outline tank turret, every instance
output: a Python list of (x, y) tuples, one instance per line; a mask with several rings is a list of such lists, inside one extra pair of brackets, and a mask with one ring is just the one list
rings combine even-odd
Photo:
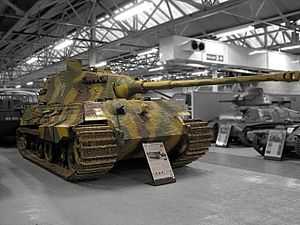
[(77, 60), (72, 60), (67, 63), (67, 70), (58, 74), (51, 76), (47, 81), (39, 96), (39, 103), (26, 109), (21, 120), (21, 125), (17, 132), (17, 144), (19, 151), (23, 157), (54, 173), (59, 175), (68, 180), (88, 179), (97, 177), (101, 174), (106, 173), (120, 161), (131, 159), (144, 159), (143, 143), (160, 143), (164, 145), (171, 163), (173, 167), (184, 166), (199, 158), (207, 152), (212, 138), (212, 133), (207, 123), (200, 120), (188, 120), (188, 114), (182, 107), (169, 100), (142, 98), (142, 94), (152, 90), (159, 90), (180, 87), (185, 87), (258, 81), (295, 81), (300, 79), (300, 72), (276, 73), (278, 74), (213, 79), (174, 81), (161, 81), (155, 82), (135, 80), (129, 76), (114, 74), (108, 70), (84, 69)]
[(70, 59), (67, 63), (67, 70), (56, 75), (47, 81), (45, 88), (41, 91), (40, 96), (41, 101), (52, 104), (53, 103), (57, 103), (68, 104), (76, 102), (89, 101), (99, 101), (109, 99), (124, 98), (128, 99), (133, 97), (135, 94), (144, 93), (151, 90), (157, 90), (170, 89), (180, 87), (187, 87), (198, 86), (215, 85), (252, 82), (275, 81), (283, 81), (288, 82), (300, 80), (300, 72), (285, 72), (265, 75), (265, 74), (250, 76), (231, 77), (212, 79), (186, 80), (145, 81), (137, 80), (129, 76), (110, 73), (112, 71), (103, 69), (99, 70), (96, 69), (90, 70), (82, 68), (79, 62)]
[(225, 103), (223, 102), (228, 102), (232, 103), (237, 106), (254, 106), (267, 105), (272, 104), (271, 100), (270, 100), (269, 96), (265, 95), (262, 88), (252, 87), (253, 88), (249, 88), (244, 92), (240, 93), (233, 96), (233, 99), (229, 100), (220, 100), (220, 102)]

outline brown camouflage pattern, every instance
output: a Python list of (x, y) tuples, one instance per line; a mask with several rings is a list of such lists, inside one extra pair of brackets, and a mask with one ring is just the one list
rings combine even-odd
[[(21, 122), (21, 126), (34, 126), (38, 127), (39, 138), (57, 143), (72, 136), (72, 127), (77, 125), (91, 122), (95, 123), (103, 121), (108, 121), (116, 131), (120, 147), (118, 158), (122, 159), (130, 157), (131, 153), (135, 153), (135, 157), (142, 156), (138, 148), (142, 141), (164, 141), (167, 151), (171, 151), (179, 142), (183, 133), (183, 124), (180, 118), (182, 115), (186, 115), (182, 107), (175, 104), (171, 101), (164, 100), (146, 101), (133, 98), (129, 99), (117, 98), (114, 93), (113, 87), (114, 83), (120, 78), (128, 79), (128, 77), (121, 75), (115, 75), (106, 70), (98, 71), (95, 74), (90, 71), (78, 70), (69, 70), (56, 75), (47, 81), (41, 95), (39, 96), (40, 104), (32, 107), (28, 107), (24, 114)], [(122, 106), (126, 114), (119, 114), (115, 111)]]
[(58, 144), (61, 140), (73, 138), (72, 128), (78, 125), (83, 124), (100, 123), (104, 122), (109, 124), (114, 130), (119, 145), (118, 160), (125, 159), (132, 157), (138, 157), (142, 156), (142, 152), (140, 148), (142, 142), (163, 141), (166, 149), (170, 153), (180, 142), (182, 138), (186, 133), (183, 117), (187, 114), (182, 108), (171, 101), (167, 100), (154, 100), (148, 101), (140, 99), (136, 94), (145, 92), (154, 89), (166, 89), (175, 87), (190, 86), (196, 86), (227, 83), (231, 83), (255, 81), (294, 81), (300, 78), (299, 72), (280, 73), (273, 75), (252, 76), (237, 78), (229, 78), (197, 80), (149, 82), (141, 81), (136, 81), (130, 77), (123, 75), (113, 74), (108, 70), (101, 70), (93, 71), (83, 69), (78, 61), (72, 60), (67, 63), (67, 70), (53, 76), (47, 81), (43, 90), (41, 90), (39, 98), (39, 105), (28, 107), (24, 114), (21, 123), (21, 127), (37, 127), (39, 138)]

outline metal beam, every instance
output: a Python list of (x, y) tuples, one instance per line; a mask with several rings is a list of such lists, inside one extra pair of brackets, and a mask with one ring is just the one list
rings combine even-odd
[[(52, 24), (68, 26), (75, 27), (89, 27), (92, 25), (88, 23), (86, 24), (82, 23), (70, 22), (63, 22), (51, 19), (47, 19), (42, 17), (37, 17), (27, 16), (28, 20), (32, 20), (42, 22), (44, 22), (48, 24)], [(100, 29), (118, 31), (123, 32), (123, 30), (118, 28), (113, 28), (105, 26), (101, 26), (96, 24), (92, 26), (96, 27), (94, 28)], [(20, 19), (24, 18), (22, 16), (6, 14), (1, 14), (0, 12), (0, 17), (3, 17), (15, 19)]]
[(24, 15), (24, 11), (22, 10), (17, 6), (9, 0), (2, 0), (2, 2), (3, 2), (10, 7), (16, 12), (16, 14), (20, 15)]
[(57, 36), (49, 34), (37, 33), (33, 33), (17, 31), (15, 31), (11, 33), (16, 34), (29, 36), (44, 37), (56, 39), (63, 40), (61, 39), (68, 40), (74, 40), (78, 41), (91, 42), (101, 44), (107, 43), (107, 42), (95, 40), (80, 38), (73, 37), (71, 38), (63, 36)]
[(38, 1), (26, 12), (22, 18), (18, 20), (18, 22), (11, 27), (4, 35), (1, 39), (1, 41), (5, 40), (12, 32), (20, 28), (25, 25), (25, 24), (28, 20), (28, 16), (29, 16), (35, 12), (41, 10), (41, 8), (45, 8), (57, 3), (57, 0), (52, 0), (54, 1), (48, 0), (41, 0), (39, 1)]

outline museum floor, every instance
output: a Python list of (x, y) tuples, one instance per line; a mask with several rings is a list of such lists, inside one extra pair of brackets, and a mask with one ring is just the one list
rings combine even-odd
[(175, 170), (177, 183), (156, 187), (145, 184), (149, 179), (146, 169), (118, 169), (96, 181), (82, 182), (78, 184), (69, 183), (21, 158), (14, 147), (1, 147), (0, 152), (0, 225), (102, 225), (169, 225), (225, 225), (256, 225), (273, 224), (300, 225), (300, 160), (289, 160), (281, 162), (267, 161), (258, 156), (254, 150), (247, 148), (238, 148), (222, 149), (212, 147), (210, 153), (202, 159), (193, 163), (187, 167)]

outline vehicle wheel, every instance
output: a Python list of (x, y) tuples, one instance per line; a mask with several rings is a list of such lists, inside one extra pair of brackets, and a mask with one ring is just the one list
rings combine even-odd
[(265, 152), (265, 147), (263, 146), (255, 146), (254, 148), (260, 155), (264, 156)]
[(212, 142), (216, 142), (218, 135), (219, 129), (219, 125), (217, 122), (215, 125), (214, 123), (213, 130), (213, 138)]
[(22, 135), (22, 136), (17, 137), (17, 141), (16, 145), (17, 143), (17, 149), (18, 147), (19, 151), (23, 151), (22, 152), (26, 150), (27, 148), (27, 142), (26, 137)]
[(67, 156), (67, 160), (66, 158), (68, 168), (70, 169), (74, 168), (76, 164), (76, 160), (75, 158), (77, 153), (78, 147), (78, 141), (75, 137), (75, 139), (71, 141), (68, 145)]
[(38, 157), (42, 159), (46, 158), (45, 157), (44, 152), (44, 143), (40, 142), (38, 145), (37, 149), (37, 153), (36, 151)]
[(45, 143), (44, 146), (44, 153), (45, 159), (49, 162), (53, 162), (54, 160), (54, 149), (53, 147), (55, 146), (51, 143)]

